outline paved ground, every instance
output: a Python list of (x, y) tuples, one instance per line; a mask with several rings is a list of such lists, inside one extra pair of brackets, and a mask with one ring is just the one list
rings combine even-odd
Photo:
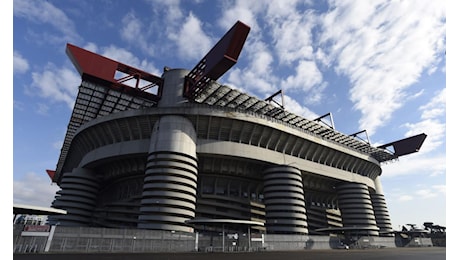
[(84, 254), (13, 254), (13, 258), (17, 260), (86, 260), (150, 260), (154, 259), (175, 260), (231, 260), (278, 260), (282, 259), (287, 260), (314, 260), (318, 259), (337, 260), (399, 260), (442, 260), (446, 259), (446, 247), (427, 247), (425, 248), (398, 248), (376, 249), (331, 250), (315, 250), (258, 252), (248, 253), (171, 253), (167, 254), (163, 253), (140, 253), (136, 254), (124, 253), (110, 254), (106, 253)]

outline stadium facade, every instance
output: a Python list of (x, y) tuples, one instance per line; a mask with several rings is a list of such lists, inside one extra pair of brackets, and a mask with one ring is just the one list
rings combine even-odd
[(229, 230), (276, 234), (317, 235), (349, 230), (369, 236), (392, 236), (392, 225), (379, 178), (382, 173), (381, 163), (397, 160), (401, 156), (418, 151), (427, 135), (422, 134), (376, 147), (372, 146), (368, 140), (359, 138), (360, 132), (350, 135), (336, 131), (330, 114), (311, 120), (287, 111), (282, 104), (273, 101), (275, 96), (263, 100), (217, 82), (218, 78), (235, 64), (250, 28), (238, 21), (193, 70), (165, 68), (160, 77), (69, 44), (66, 51), (82, 78), (59, 159), (55, 170), (47, 170), (50, 177), (60, 188), (51, 207), (65, 210), (68, 214), (49, 217), (50, 223), (58, 223), (62, 226), (74, 226), (145, 229), (187, 232), (217, 230), (223, 222)]

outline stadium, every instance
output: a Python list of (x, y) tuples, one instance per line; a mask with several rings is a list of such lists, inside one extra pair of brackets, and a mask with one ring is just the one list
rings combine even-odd
[(236, 63), (250, 29), (247, 25), (237, 22), (192, 70), (165, 67), (162, 75), (158, 76), (93, 53), (71, 44), (67, 44), (66, 52), (82, 79), (56, 168), (46, 172), (60, 188), (51, 206), (67, 213), (48, 216), (49, 224), (69, 229), (76, 228), (126, 230), (147, 230), (200, 237), (200, 242), (191, 241), (191, 249), (211, 245), (224, 247), (245, 245), (249, 248), (272, 241), (272, 249), (283, 248), (281, 241), (299, 242), (297, 248), (308, 248), (309, 243), (316, 240), (315, 248), (324, 240), (328, 247), (332, 247), (329, 237), (338, 237), (340, 241), (355, 242), (359, 240), (376, 245), (394, 246), (394, 233), (379, 178), (382, 173), (381, 164), (418, 151), (427, 135), (421, 134), (375, 147), (370, 144), (365, 130), (352, 134), (336, 132), (331, 113), (315, 119), (308, 119), (285, 110), (282, 100), (282, 89), (268, 98), (261, 99), (219, 83), (218, 79)]

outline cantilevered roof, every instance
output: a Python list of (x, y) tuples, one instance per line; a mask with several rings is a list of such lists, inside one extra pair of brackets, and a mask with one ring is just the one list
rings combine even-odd
[[(299, 116), (269, 102), (249, 95), (240, 91), (218, 83), (212, 80), (208, 85), (192, 102), (206, 104), (211, 106), (232, 108), (248, 112), (260, 114), (275, 119), (319, 137), (358, 151), (368, 154), (380, 162), (390, 161), (398, 158), (398, 155), (382, 147), (373, 147), (367, 142), (354, 136), (341, 133), (331, 127), (309, 119)], [(78, 128), (83, 124), (96, 118), (118, 112), (127, 110), (148, 108), (157, 106), (157, 102), (141, 97), (139, 97), (134, 94), (112, 88), (107, 85), (92, 83), (84, 79), (80, 87), (72, 113), (58, 162), (56, 172), (60, 173), (64, 165), (65, 159), (70, 148), (71, 142)], [(54, 175), (58, 178), (60, 175)]]
[(262, 222), (246, 220), (230, 219), (194, 219), (190, 220), (187, 220), (186, 223), (189, 224), (238, 224), (242, 225), (259, 226), (264, 226), (264, 223)]
[(78, 128), (83, 124), (96, 118), (121, 111), (146, 108), (156, 106), (157, 102), (130, 94), (125, 93), (102, 85), (90, 83), (86, 81), (83, 81), (80, 87), (70, 119), (58, 162), (56, 172), (60, 173), (62, 168), (73, 138)]
[(195, 98), (195, 102), (216, 106), (233, 108), (255, 113), (261, 114), (274, 119), (279, 120), (294, 127), (302, 129), (320, 137), (359, 151), (370, 155), (378, 161), (383, 162), (396, 159), (398, 156), (390, 151), (381, 147), (373, 147), (367, 142), (354, 136), (341, 133), (329, 126), (324, 125), (318, 122), (301, 117), (267, 101), (250, 96), (236, 89), (233, 89), (225, 85), (222, 85), (215, 82), (210, 82), (208, 86)]
[[(66, 158), (71, 142), (77, 130), (82, 124), (99, 117), (122, 111), (133, 109), (139, 109), (156, 106), (161, 97), (163, 80), (159, 77), (83, 49), (67, 43), (66, 52), (81, 76), (83, 81), (79, 89), (61, 151), (56, 170), (57, 173), (60, 173)], [(131, 81), (134, 87), (126, 84)], [(155, 88), (157, 93), (151, 92)]]
[(393, 147), (395, 156), (401, 156), (409, 154), (416, 152), (418, 152), (427, 136), (427, 135), (423, 133), (418, 135), (417, 135), (396, 141), (383, 145), (382, 145), (377, 148), (381, 148), (385, 149), (389, 147)]
[(345, 232), (362, 231), (376, 231), (381, 230), (377, 227), (373, 226), (354, 226), (350, 227), (332, 227), (315, 229), (316, 232), (320, 232), (339, 233)]
[(34, 215), (58, 215), (67, 214), (67, 211), (59, 209), (54, 208), (37, 206), (20, 204), (14, 204), (13, 207), (13, 214)]
[[(290, 112), (280, 107), (269, 102), (249, 95), (240, 91), (218, 83), (214, 81), (210, 81), (207, 87), (203, 89), (199, 95), (191, 101), (212, 106), (238, 109), (242, 111), (260, 114), (287, 124), (293, 127), (301, 129), (311, 134), (357, 151), (368, 154), (379, 162), (384, 162), (394, 160), (407, 153), (395, 153), (386, 148), (394, 145), (400, 145), (405, 143), (396, 141), (388, 144), (386, 146), (374, 147), (367, 142), (353, 135), (348, 135), (337, 131), (332, 127), (313, 120), (310, 120)], [(83, 80), (78, 93), (67, 130), (56, 170), (57, 174), (61, 172), (72, 140), (78, 128), (84, 123), (99, 117), (126, 110), (147, 108), (158, 106), (156, 101), (137, 96), (133, 93), (127, 93), (126, 91), (114, 89), (107, 85), (93, 83)], [(417, 138), (417, 149), (411, 152), (418, 151), (424, 139)]]

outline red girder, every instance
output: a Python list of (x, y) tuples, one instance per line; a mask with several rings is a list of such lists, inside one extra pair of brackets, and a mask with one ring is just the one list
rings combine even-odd
[[(81, 48), (71, 44), (67, 44), (66, 53), (83, 79), (88, 79), (97, 81), (113, 89), (133, 95), (155, 101), (160, 100), (163, 86), (163, 80), (159, 77), (138, 69), (113, 60)], [(115, 79), (115, 73), (118, 71), (127, 74), (127, 76), (120, 79)], [(136, 80), (135, 86), (134, 88), (122, 83), (132, 79)], [(155, 86), (158, 86), (157, 94), (144, 91)], [(139, 84), (141, 80), (151, 82), (145, 86), (139, 88)]]
[(52, 182), (53, 181), (54, 183), (54, 178), (56, 171), (47, 169), (46, 171)]
[(200, 93), (210, 80), (216, 80), (232, 67), (237, 61), (250, 30), (250, 27), (238, 20), (233, 26), (192, 70), (186, 77), (184, 85), (184, 96), (190, 99), (195, 98)]
[(376, 148), (386, 149), (391, 146), (393, 146), (394, 150), (394, 155), (399, 156), (397, 157), (417, 152), (419, 151), (421, 147), (427, 136), (425, 133), (424, 133), (406, 138), (382, 145)]

